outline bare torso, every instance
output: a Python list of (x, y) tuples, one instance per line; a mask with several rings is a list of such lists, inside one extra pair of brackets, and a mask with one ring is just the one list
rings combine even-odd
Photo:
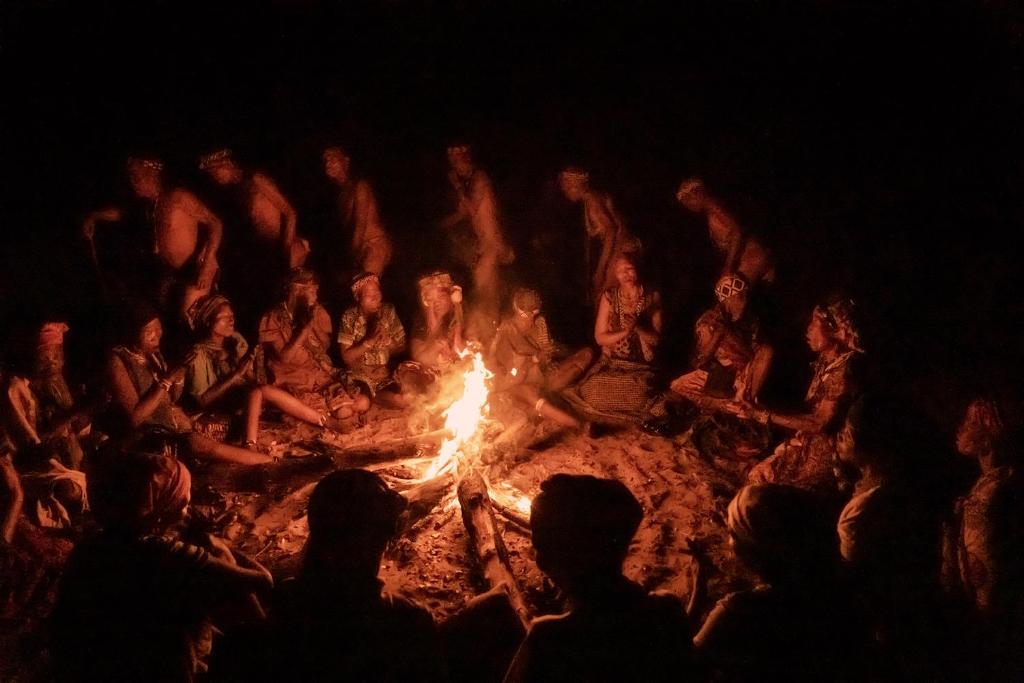
[(264, 195), (254, 188), (250, 196), (249, 216), (257, 236), (261, 239), (270, 242), (277, 242), (282, 238), (283, 228), (283, 216), (279, 208)]
[(158, 198), (154, 211), (154, 233), (156, 254), (166, 265), (175, 270), (182, 268), (196, 255), (200, 220), (190, 208), (192, 201), (199, 201), (186, 190), (175, 189)]
[(707, 215), (709, 235), (716, 250), (728, 258), (736, 242), (741, 241), (740, 252), (735, 263), (735, 271), (744, 276), (747, 281), (753, 284), (763, 279), (770, 282), (774, 277), (774, 264), (770, 254), (757, 239), (749, 235), (744, 236), (742, 229), (730, 214), (719, 207), (711, 207)]

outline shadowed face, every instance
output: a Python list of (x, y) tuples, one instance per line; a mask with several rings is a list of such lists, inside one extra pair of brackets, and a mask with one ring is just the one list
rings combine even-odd
[(958, 429), (956, 437), (956, 445), (959, 453), (966, 456), (976, 457), (983, 454), (987, 451), (991, 450), (993, 442), (993, 428), (987, 412), (979, 402), (973, 402), (967, 409)]
[(314, 284), (300, 284), (296, 283), (289, 286), (289, 298), (294, 304), (296, 308), (312, 308), (318, 302), (318, 285)]
[(361, 309), (364, 314), (374, 314), (380, 311), (382, 303), (382, 294), (379, 286), (376, 282), (370, 281), (363, 284), (359, 291), (359, 304)]
[(236, 181), (239, 176), (239, 168), (234, 163), (228, 162), (223, 162), (206, 169), (207, 174), (213, 181), (219, 185), (227, 185)]
[(141, 328), (137, 342), (140, 351), (146, 354), (156, 353), (159, 349), (163, 331), (161, 322), (158, 318), (154, 318)]
[(559, 186), (564, 196), (571, 202), (578, 202), (583, 198), (585, 190), (585, 184), (581, 179), (574, 178), (564, 173), (559, 175)]
[(133, 191), (138, 197), (146, 199), (154, 199), (159, 196), (160, 188), (160, 173), (157, 169), (148, 168), (140, 164), (133, 164), (129, 166), (128, 175), (129, 182)]
[(327, 149), (323, 154), (324, 170), (326, 176), (330, 179), (340, 184), (344, 184), (348, 182), (350, 174), (350, 159), (344, 152), (336, 148)]
[(836, 440), (836, 451), (839, 458), (842, 462), (853, 465), (857, 464), (856, 453), (855, 449), (856, 445), (854, 435), (854, 431), (849, 420), (846, 420), (842, 428), (837, 435)]
[(633, 286), (637, 284), (638, 278), (636, 268), (632, 262), (623, 258), (617, 260), (615, 268), (615, 277), (620, 286)]
[(37, 350), (35, 368), (37, 376), (42, 377), (52, 377), (59, 376), (63, 371), (65, 363), (63, 345), (51, 344), (42, 347)]
[(706, 201), (706, 196), (703, 190), (699, 188), (689, 189), (681, 189), (676, 195), (677, 201), (686, 209), (693, 212), (698, 212), (704, 209)]
[(424, 288), (421, 297), (421, 302), (425, 311), (431, 311), (438, 317), (443, 316), (452, 310), (453, 304), (450, 292), (444, 287), (434, 286)]
[(825, 325), (818, 315), (813, 315), (806, 332), (805, 338), (810, 349), (815, 353), (819, 353), (827, 349), (832, 343), (832, 339)]
[(211, 329), (211, 335), (215, 337), (226, 338), (234, 334), (235, 330), (235, 316), (233, 310), (229, 305), (225, 304), (218, 310), (213, 319)]
[(449, 152), (449, 161), (450, 167), (454, 170), (457, 175), (463, 178), (467, 178), (473, 174), (474, 167), (471, 155), (468, 151)]

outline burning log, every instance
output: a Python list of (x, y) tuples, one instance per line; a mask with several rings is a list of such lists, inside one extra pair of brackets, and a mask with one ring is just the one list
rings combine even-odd
[(529, 623), (531, 616), (520, 588), (511, 569), (507, 551), (499, 531), (486, 484), (479, 473), (472, 472), (463, 478), (458, 487), (458, 497), (462, 512), (463, 521), (468, 532), (472, 546), (478, 558), (484, 575), (492, 588), (502, 587), (506, 593), (510, 603), (524, 626)]

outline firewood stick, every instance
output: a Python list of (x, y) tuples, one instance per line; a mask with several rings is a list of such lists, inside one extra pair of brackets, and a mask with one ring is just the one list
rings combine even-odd
[(531, 619), (531, 615), (520, 588), (511, 569), (507, 551), (497, 526), (494, 512), (485, 482), (479, 473), (473, 472), (463, 478), (458, 487), (458, 498), (461, 506), (463, 521), (469, 534), (473, 549), (477, 556), (485, 577), (492, 588), (502, 587), (521, 622), (527, 627)]

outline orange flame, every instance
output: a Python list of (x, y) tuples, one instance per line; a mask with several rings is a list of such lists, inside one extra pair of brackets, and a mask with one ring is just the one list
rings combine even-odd
[(458, 466), (458, 456), (465, 448), (474, 446), (472, 442), (488, 412), (487, 400), (488, 396), (487, 380), (494, 376), (486, 369), (480, 352), (474, 352), (472, 359), (472, 368), (464, 373), (462, 379), (463, 386), (461, 396), (447, 408), (443, 414), (445, 418), (445, 428), (450, 435), (442, 444), (438, 455), (425, 475), (427, 479), (449, 472)]

